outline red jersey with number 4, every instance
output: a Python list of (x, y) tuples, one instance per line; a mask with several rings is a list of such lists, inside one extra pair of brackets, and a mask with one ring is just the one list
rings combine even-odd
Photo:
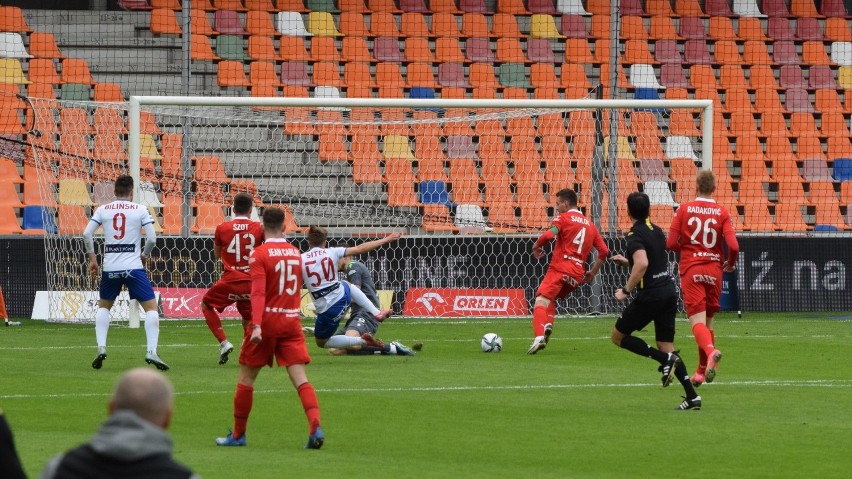
[(557, 216), (552, 223), (559, 231), (557, 235), (550, 266), (558, 271), (576, 276), (584, 274), (586, 261), (593, 247), (597, 250), (598, 257), (607, 257), (609, 253), (608, 249), (594, 224), (587, 219), (579, 210), (573, 209)]
[(673, 219), (667, 239), (667, 248), (676, 251), (680, 251), (680, 260), (679, 269), (682, 274), (693, 265), (715, 263), (720, 264), (725, 261), (724, 252), (724, 244), (728, 247), (728, 259), (732, 266), (736, 260), (738, 252), (738, 245), (729, 212), (725, 208), (709, 198), (697, 198), (696, 200), (681, 204)]
[(300, 312), (302, 280), (301, 275), (301, 252), (283, 238), (272, 238), (253, 250), (250, 254), (249, 262), (252, 285), (251, 293), (252, 315), (252, 325), (258, 324), (262, 326), (262, 334), (275, 336), (277, 332), (286, 331), (285, 324), (290, 321), (300, 321)]
[(249, 256), (252, 250), (264, 242), (264, 230), (260, 223), (244, 217), (238, 217), (221, 224), (215, 229), (214, 244), (220, 250), (223, 267), (223, 279), (244, 279), (249, 272)]

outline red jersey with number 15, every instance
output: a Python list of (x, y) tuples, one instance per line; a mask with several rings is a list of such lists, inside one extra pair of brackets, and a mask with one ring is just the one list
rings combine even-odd
[(251, 295), (252, 309), (252, 324), (261, 324), (265, 335), (275, 335), (277, 331), (286, 329), (281, 326), (289, 321), (300, 321), (300, 312), (302, 280), (301, 269), (301, 252), (283, 238), (272, 238), (253, 250), (249, 260), (252, 285)]
[(721, 263), (725, 261), (723, 244), (727, 244), (728, 250), (728, 259), (732, 266), (736, 260), (738, 252), (738, 245), (733, 228), (731, 218), (728, 211), (712, 199), (699, 197), (695, 200), (681, 204), (673, 218), (667, 239), (667, 248), (674, 251), (680, 251), (680, 260), (679, 269), (682, 274), (692, 266), (698, 264)]
[(558, 271), (574, 275), (581, 275), (585, 273), (585, 264), (593, 246), (597, 250), (598, 257), (607, 257), (609, 253), (608, 249), (594, 224), (587, 219), (579, 210), (573, 209), (557, 216), (552, 223), (559, 231), (557, 235), (550, 266)]
[(222, 223), (215, 229), (214, 244), (220, 250), (223, 267), (223, 278), (238, 279), (245, 280), (249, 272), (249, 256), (252, 250), (264, 242), (264, 230), (260, 223), (244, 217), (237, 217), (229, 221)]

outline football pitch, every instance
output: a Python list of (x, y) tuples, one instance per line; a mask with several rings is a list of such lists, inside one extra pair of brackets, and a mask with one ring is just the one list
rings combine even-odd
[[(562, 478), (645, 477), (821, 477), (849, 477), (852, 466), (852, 317), (844, 313), (746, 313), (742, 318), (724, 313), (717, 319), (716, 342), (725, 355), (715, 382), (697, 389), (704, 401), (701, 411), (674, 411), (683, 393), (678, 383), (662, 389), (656, 363), (612, 346), (608, 336), (615, 318), (558, 318), (549, 347), (533, 357), (525, 353), (532, 339), (529, 319), (389, 319), (378, 332), (381, 339), (425, 344), (415, 357), (333, 357), (311, 343), (308, 375), (318, 393), (326, 442), (320, 451), (304, 449), (308, 428), (299, 400), (283, 369), (264, 369), (258, 378), (245, 448), (220, 448), (213, 443), (232, 426), (232, 401), (238, 366), (236, 351), (228, 365), (218, 366), (218, 346), (203, 321), (161, 322), (159, 355), (173, 368), (167, 373), (178, 393), (171, 430), (176, 458), (206, 478), (355, 477), (558, 477)], [(89, 366), (96, 352), (93, 326), (53, 324), (24, 320), (24, 326), (0, 329), (0, 405), (12, 427), (19, 453), (29, 476), (37, 478), (49, 457), (87, 440), (105, 418), (107, 400), (119, 373), (144, 364), (145, 329), (110, 328), (108, 358), (100, 371)], [(698, 356), (688, 323), (679, 319), (676, 342), (691, 374)], [(481, 353), (478, 339), (490, 331), (502, 336), (505, 348), (499, 353)], [(238, 336), (239, 323), (228, 320), (225, 327), (233, 343)], [(652, 342), (653, 330), (637, 334)]]

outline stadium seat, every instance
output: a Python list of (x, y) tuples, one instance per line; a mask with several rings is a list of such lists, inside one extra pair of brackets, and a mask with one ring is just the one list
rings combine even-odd
[(732, 12), (736, 15), (742, 17), (764, 18), (768, 16), (763, 13), (761, 13), (756, 0), (733, 0)]
[(338, 30), (333, 17), (331, 13), (313, 11), (308, 14), (308, 31), (311, 35), (318, 36), (328, 36), (333, 37), (344, 36)]
[(688, 16), (680, 18), (679, 35), (685, 39), (703, 39), (707, 37), (707, 33), (704, 26), (702, 19), (698, 17)]
[(549, 39), (557, 39), (565, 37), (558, 30), (553, 16), (546, 14), (533, 14), (530, 20), (530, 38)]
[(835, 42), (831, 44), (831, 51), (830, 62), (843, 66), (852, 66), (852, 42)]
[[(565, 15), (576, 15), (589, 16), (593, 13), (586, 10), (581, 0), (556, 0), (556, 7), (557, 11)], [(594, 1), (589, 3), (594, 4)]]
[(0, 51), (3, 57), (7, 58), (26, 59), (33, 57), (27, 52), (20, 34), (12, 32), (0, 32)]
[(192, 227), (192, 232), (200, 234), (210, 235), (214, 233), (217, 226), (226, 220), (221, 204), (204, 202), (197, 203), (195, 220)]
[(270, 37), (279, 35), (278, 34), (272, 21), (272, 17), (268, 12), (252, 10), (246, 13), (245, 29), (248, 34), (256, 36), (259, 35)]
[(58, 219), (57, 221), (59, 234), (74, 235), (81, 235), (88, 223), (89, 217), (84, 207), (79, 205), (66, 205), (60, 204), (58, 207)]
[(24, 234), (43, 234), (47, 233), (56, 234), (58, 230), (53, 212), (48, 207), (37, 205), (25, 206), (22, 211), (22, 223), (21, 227)]
[(23, 232), (17, 215), (14, 206), (10, 206), (0, 203), (0, 235), (7, 235), (20, 234)]
[(786, 17), (770, 17), (767, 23), (767, 36), (773, 40), (783, 40), (788, 41), (797, 39), (795, 35), (789, 21)]
[(218, 64), (217, 84), (221, 87), (245, 87), (252, 86), (245, 74), (243, 63), (236, 61), (223, 61)]
[(243, 36), (231, 35), (221, 35), (216, 38), (216, 47), (215, 54), (219, 57), (226, 60), (236, 60), (240, 61), (247, 60), (248, 58), (245, 52)]
[(452, 202), (450, 200), (446, 185), (443, 181), (423, 181), (422, 178), (419, 184), (419, 202), (423, 204), (438, 204), (448, 206), (452, 206)]
[(314, 35), (306, 29), (302, 16), (299, 12), (282, 11), (277, 14), (277, 29), (282, 35), (289, 36), (298, 36), (302, 37)]
[(663, 87), (658, 82), (652, 66), (645, 64), (635, 64), (630, 66), (630, 85), (641, 88), (650, 88), (659, 89)]
[(234, 35), (246, 35), (247, 33), (244, 29), (238, 13), (232, 10), (220, 10), (222, 9), (214, 11), (214, 16), (213, 27), (215, 31), (221, 34)]
[(779, 86), (785, 89), (789, 89), (793, 88), (804, 89), (808, 88), (808, 82), (804, 77), (804, 73), (802, 69), (799, 65), (782, 65), (780, 69), (779, 78)]
[(808, 226), (806, 225), (802, 216), (802, 208), (800, 204), (786, 203), (783, 203), (774, 205), (775, 211), (775, 217), (774, 221), (776, 229), (789, 232), (802, 232), (807, 230)]
[(706, 0), (705, 3), (704, 10), (706, 14), (712, 17), (718, 16), (729, 17), (733, 17), (734, 15), (731, 9), (731, 7), (727, 0)]
[(430, 31), (424, 15), (420, 13), (410, 12), (406, 12), (401, 15), (400, 28), (400, 34), (404, 37), (416, 37), (425, 38), (430, 36)]
[(433, 232), (457, 232), (458, 228), (454, 226), (449, 214), (449, 210), (447, 206), (440, 204), (426, 204), (423, 208), (423, 216), (422, 227), (424, 231)]
[(686, 40), (684, 47), (684, 61), (692, 65), (710, 65), (712, 62), (706, 40)]
[(32, 32), (25, 19), (21, 8), (13, 6), (0, 6), (0, 31), (7, 32), (28, 33)]
[(829, 89), (837, 89), (838, 86), (833, 74), (831, 67), (825, 65), (823, 66), (814, 66), (809, 69), (808, 80), (806, 88), (810, 90)]
[(743, 60), (746, 65), (770, 65), (774, 64), (773, 60), (770, 57), (765, 43), (760, 41), (746, 41), (743, 46)]
[(847, 20), (844, 18), (825, 18), (824, 32), (824, 36), (827, 41), (843, 41), (845, 42), (852, 41), (852, 31)]

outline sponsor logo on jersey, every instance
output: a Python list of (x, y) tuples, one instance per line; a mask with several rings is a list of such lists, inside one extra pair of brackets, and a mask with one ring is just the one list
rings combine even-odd
[(134, 244), (106, 244), (105, 247), (105, 253), (131, 253), (135, 252), (136, 248)]

